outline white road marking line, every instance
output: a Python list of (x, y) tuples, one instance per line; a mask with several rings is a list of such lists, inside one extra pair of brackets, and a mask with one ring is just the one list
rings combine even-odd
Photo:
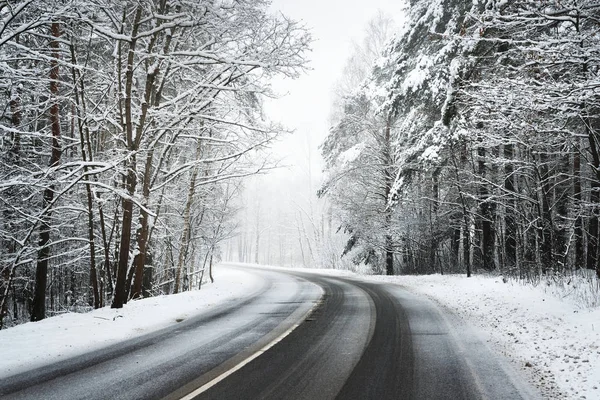
[(206, 391), (231, 375), (267, 351), (286, 337), (302, 323), (322, 301), (316, 301), (314, 305), (300, 318), (298, 322), (293, 325), (287, 330), (275, 339), (235, 366), (192, 392), (183, 397), (179, 400), (191, 400), (195, 397)]

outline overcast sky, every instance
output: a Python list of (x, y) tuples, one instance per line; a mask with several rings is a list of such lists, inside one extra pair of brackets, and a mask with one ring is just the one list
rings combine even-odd
[[(367, 22), (375, 16), (379, 9), (396, 19), (400, 19), (402, 0), (273, 0), (272, 8), (295, 20), (301, 21), (311, 30), (314, 41), (313, 50), (309, 55), (311, 70), (298, 79), (294, 80), (277, 81), (274, 86), (279, 93), (287, 93), (284, 97), (269, 103), (266, 108), (269, 117), (296, 131), (293, 138), (289, 138), (275, 149), (287, 158), (287, 163), (297, 164), (307, 162), (307, 146), (313, 147), (313, 153), (326, 134), (329, 127), (328, 118), (330, 114), (332, 99), (332, 87), (339, 78), (350, 53), (353, 41), (360, 42)], [(312, 153), (315, 163), (319, 155)]]

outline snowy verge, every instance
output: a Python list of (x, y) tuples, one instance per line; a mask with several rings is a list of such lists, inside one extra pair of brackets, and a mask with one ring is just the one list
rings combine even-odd
[(168, 296), (160, 296), (128, 302), (123, 309), (113, 309), (106, 307), (87, 313), (67, 313), (33, 323), (28, 323), (0, 331), (0, 341), (3, 345), (0, 360), (0, 379), (104, 347), (176, 324), (190, 317), (208, 312), (216, 306), (239, 298), (249, 296), (260, 288), (263, 282), (258, 275), (235, 269), (215, 268), (215, 283), (203, 285), (202, 289)]
[(600, 308), (582, 309), (574, 302), (556, 297), (541, 285), (535, 287), (514, 282), (504, 283), (501, 277), (476, 276), (469, 278), (453, 275), (429, 275), (425, 276), (370, 276), (365, 279), (396, 283), (414, 292), (421, 293), (434, 300), (471, 325), (477, 328), (493, 349), (502, 353), (537, 387), (545, 398), (576, 399), (600, 399)]

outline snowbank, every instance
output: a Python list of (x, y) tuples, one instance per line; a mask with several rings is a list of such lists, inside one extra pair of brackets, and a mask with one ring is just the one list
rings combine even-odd
[(28, 323), (0, 331), (0, 341), (3, 345), (0, 360), (0, 378), (9, 376), (107, 346), (121, 341), (152, 332), (177, 323), (189, 317), (208, 311), (217, 303), (221, 304), (242, 297), (246, 297), (260, 288), (262, 282), (257, 275), (237, 270), (230, 270), (218, 268), (215, 272), (215, 283), (203, 285), (202, 290), (187, 292), (169, 296), (161, 296), (129, 302), (123, 309), (112, 309), (107, 307), (83, 314), (69, 313), (34, 323)]

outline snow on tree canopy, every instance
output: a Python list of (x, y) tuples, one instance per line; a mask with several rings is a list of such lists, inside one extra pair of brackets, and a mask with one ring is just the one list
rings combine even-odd
[[(370, 92), (380, 94), (385, 91), (385, 97), (381, 103), (380, 112), (391, 115), (400, 128), (395, 130), (396, 139), (402, 146), (398, 178), (414, 172), (415, 165), (423, 161), (431, 162), (440, 160), (439, 153), (450, 139), (448, 130), (436, 123), (448, 124), (451, 113), (457, 76), (463, 72), (462, 66), (468, 63), (468, 56), (474, 43), (463, 40), (465, 15), (475, 7), (471, 2), (451, 0), (431, 0), (429, 1), (411, 2), (406, 25), (395, 38), (384, 57), (379, 60), (372, 72)], [(434, 144), (437, 148), (436, 157), (432, 157), (431, 148)]]

